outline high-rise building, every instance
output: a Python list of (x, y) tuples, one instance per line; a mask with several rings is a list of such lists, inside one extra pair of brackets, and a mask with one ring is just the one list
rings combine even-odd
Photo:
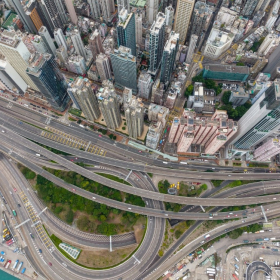
[(75, 73), (79, 75), (84, 75), (86, 72), (86, 65), (85, 60), (82, 56), (78, 55), (72, 55), (68, 58), (67, 65), (66, 64), (68, 71)]
[(128, 14), (127, 10), (123, 9), (122, 9), (119, 14), (119, 22), (117, 28), (117, 33), (118, 47), (123, 46), (131, 49), (131, 51), (132, 55), (136, 56), (136, 40), (135, 31), (136, 33), (135, 26), (135, 14), (133, 13)]
[(175, 16), (174, 29), (176, 33), (179, 33), (180, 43), (183, 44), (185, 43), (189, 26), (190, 21), (194, 5), (194, 0), (178, 0), (177, 3), (176, 12)]
[(25, 8), (25, 12), (27, 16), (29, 16), (33, 23), (36, 28), (37, 31), (44, 25), (37, 10), (38, 8), (38, 4), (36, 0), (32, 0), (28, 2), (24, 8)]
[(148, 0), (146, 3), (146, 13), (147, 21), (151, 24), (156, 20), (157, 12), (158, 14), (158, 9), (159, 1), (157, 0)]
[(110, 22), (112, 17), (111, 14), (113, 14), (115, 11), (114, 0), (100, 0), (100, 4), (102, 16), (103, 18), (106, 22)]
[(156, 75), (160, 65), (165, 41), (164, 42), (165, 30), (165, 15), (162, 13), (158, 13), (156, 19), (152, 25), (150, 29), (149, 51), (150, 57), (149, 73), (153, 75)]
[(95, 60), (98, 54), (103, 53), (104, 53), (104, 49), (102, 44), (101, 37), (100, 33), (99, 33), (98, 29), (95, 29), (95, 30), (91, 35), (89, 39), (89, 46), (91, 50), (93, 56), (93, 60)]
[(212, 18), (213, 12), (212, 8), (204, 2), (198, 0), (195, 4), (192, 16), (191, 22), (192, 22), (190, 30), (189, 35), (190, 36), (194, 34), (198, 36), (198, 44), (202, 41), (201, 39), (203, 38), (209, 26), (211, 18)]
[(272, 53), (275, 48), (279, 45), (280, 41), (280, 40), (277, 34), (275, 34), (272, 32), (266, 36), (264, 40), (260, 46), (258, 50), (258, 54), (261, 56), (266, 56), (271, 53)]
[(139, 97), (143, 98), (148, 100), (150, 96), (151, 91), (153, 83), (153, 81), (150, 74), (145, 73), (141, 73), (138, 80), (138, 93)]
[(78, 21), (78, 20), (74, 6), (72, 0), (65, 0), (65, 4), (67, 9), (72, 23), (76, 25)]
[(54, 24), (51, 18), (43, 1), (41, 0), (35, 0), (36, 6), (36, 10), (43, 24), (43, 26), (46, 26), (51, 36), (52, 37), (53, 37), (53, 33), (55, 28)]
[(32, 43), (35, 48), (37, 52), (42, 53), (49, 53), (49, 51), (47, 47), (41, 37), (42, 36), (35, 35), (33, 38)]
[(164, 83), (166, 87), (169, 85), (171, 77), (172, 72), (173, 72), (177, 53), (179, 44), (179, 34), (172, 31), (168, 40), (165, 45), (163, 53), (161, 65), (160, 82)]
[(169, 109), (165, 107), (161, 106), (151, 103), (150, 104), (148, 110), (148, 118), (150, 122), (155, 122), (159, 121), (162, 123), (163, 127), (165, 127), (168, 115), (169, 115)]
[(64, 26), (67, 22), (67, 17), (66, 12), (64, 8), (63, 4), (61, 0), (44, 0), (43, 2), (50, 17), (55, 28), (61, 28), (63, 31), (64, 27)]
[(52, 55), (47, 53), (41, 54), (36, 52), (32, 54), (29, 60), (29, 65), (26, 71), (28, 75), (37, 87), (42, 95), (43, 95), (53, 108), (59, 111), (64, 111), (70, 99), (67, 92), (67, 86), (66, 82), (64, 78), (60, 72), (56, 64)]
[(177, 152), (182, 154), (196, 152), (204, 153), (209, 154), (215, 154), (226, 142), (230, 140), (237, 131), (237, 125), (234, 121), (229, 119), (226, 111), (221, 110), (217, 110), (211, 118), (204, 118), (197, 117), (195, 112), (189, 109), (185, 109), (182, 118), (174, 118), (172, 125), (170, 129), (168, 141), (171, 143), (177, 143)]
[(146, 141), (145, 145), (149, 148), (154, 149), (156, 149), (163, 129), (163, 125), (161, 121), (156, 121), (158, 122), (153, 122), (150, 124), (148, 132), (146, 137)]
[(231, 93), (229, 100), (229, 102), (231, 102), (233, 106), (240, 106), (246, 103), (249, 99), (249, 93), (245, 91), (243, 87), (238, 87), (237, 90), (232, 90)]
[(135, 96), (131, 96), (133, 97), (126, 103), (124, 105), (125, 114), (128, 131), (129, 136), (135, 139), (136, 139), (141, 136), (143, 132), (144, 122), (144, 105), (142, 102), (141, 98), (136, 98)]
[(100, 5), (98, 0), (88, 0), (88, 2), (90, 6), (91, 14), (92, 18), (100, 18), (101, 15), (100, 10)]
[(6, 90), (10, 91), (14, 93), (23, 95), (25, 92), (27, 88), (27, 84), (11, 65), (5, 58), (2, 54), (0, 57), (0, 86), (2, 90)]
[(142, 14), (137, 12), (135, 15), (135, 20), (136, 36), (136, 44), (138, 44), (139, 48), (142, 44)]
[(25, 13), (23, 5), (22, 5), (20, 0), (11, 0), (12, 5), (14, 8), (19, 17), (22, 22), (24, 26), (25, 30), (31, 33), (37, 33), (37, 30), (33, 22), (29, 16)]
[(134, 93), (136, 94), (137, 90), (137, 72), (136, 57), (131, 54), (131, 50), (129, 48), (122, 46), (120, 46), (118, 50), (114, 50), (114, 53), (110, 54), (115, 81), (115, 86), (122, 89), (125, 87), (131, 88)]
[(243, 9), (241, 13), (242, 15), (247, 16), (251, 16), (253, 13), (258, 3), (262, 1), (258, 0), (247, 0), (244, 7), (243, 8)]
[(62, 45), (66, 51), (68, 49), (66, 41), (65, 36), (63, 33), (62, 29), (58, 28), (54, 30), (54, 38), (56, 42), (59, 47)]
[(44, 42), (48, 49), (48, 52), (54, 55), (55, 55), (56, 51), (56, 48), (52, 39), (46, 27), (44, 26), (42, 26), (39, 30), (39, 34)]
[(231, 142), (233, 145), (233, 149), (249, 150), (257, 144), (275, 132), (280, 128), (280, 80), (276, 79), (272, 84), (272, 85), (265, 90), (262, 95), (251, 107), (238, 122), (239, 130), (235, 137)]
[(192, 58), (196, 47), (197, 46), (198, 36), (194, 34), (190, 36), (192, 37), (191, 38), (188, 50), (186, 59), (186, 63), (190, 63), (189, 64), (192, 62)]
[(71, 33), (71, 39), (74, 46), (76, 52), (80, 55), (84, 57), (85, 60), (86, 58), (86, 54), (85, 47), (82, 40), (78, 29), (73, 29)]
[(30, 87), (35, 90), (38, 90), (37, 86), (34, 83), (27, 74), (26, 71), (28, 65), (28, 61), (31, 54), (30, 53), (25, 44), (19, 39), (17, 37), (15, 32), (9, 32), (4, 30), (0, 35), (0, 52), (4, 55), (6, 59), (11, 65), (15, 70)]
[(268, 63), (268, 59), (264, 57), (259, 57), (258, 59), (250, 70), (251, 74), (249, 75), (253, 78), (257, 78), (256, 77), (259, 73)]
[(271, 137), (273, 138), (268, 138), (265, 143), (258, 147), (254, 152), (254, 159), (257, 161), (268, 161), (270, 162), (272, 157), (275, 156), (280, 153), (280, 145), (279, 138), (275, 138)]
[(103, 53), (101, 53), (97, 56), (96, 61), (96, 65), (100, 78), (101, 81), (107, 80), (112, 78), (110, 64), (109, 57)]
[(128, 0), (117, 0), (117, 2), (118, 10), (121, 11), (122, 9), (126, 9), (126, 10), (130, 11), (130, 1)]
[(120, 126), (122, 121), (120, 111), (119, 103), (117, 94), (115, 92), (114, 88), (112, 88), (105, 86), (107, 87), (101, 88), (100, 88), (98, 93), (97, 94), (97, 98), (99, 103), (99, 107), (101, 111), (107, 126), (107, 128), (114, 130)]
[(228, 33), (215, 28), (212, 28), (211, 32), (206, 43), (206, 46), (204, 52), (204, 56), (209, 58), (216, 59), (226, 51), (230, 46), (234, 38), (234, 34), (232, 33)]
[(98, 104), (97, 98), (92, 89), (92, 85), (87, 78), (78, 77), (75, 81), (68, 90), (68, 92), (70, 91), (73, 95), (76, 101), (79, 105), (80, 111), (81, 109), (85, 116), (88, 120), (93, 121), (99, 118), (101, 114), (99, 109)]
[(66, 64), (68, 60), (68, 55), (67, 51), (63, 46), (62, 44), (56, 51), (56, 57), (57, 57), (59, 61), (58, 63), (60, 66), (61, 67), (65, 68), (66, 66)]
[(171, 4), (170, 6), (166, 7), (165, 10), (166, 21), (166, 25), (172, 28), (173, 24), (174, 14), (174, 10)]

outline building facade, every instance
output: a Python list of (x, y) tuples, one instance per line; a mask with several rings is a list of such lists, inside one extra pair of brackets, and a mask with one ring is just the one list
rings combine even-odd
[(96, 65), (100, 78), (101, 81), (107, 80), (112, 78), (111, 72), (110, 65), (109, 57), (106, 55), (102, 53), (101, 53), (97, 56), (96, 61)]
[(138, 80), (138, 93), (139, 97), (143, 98), (148, 100), (150, 96), (151, 91), (153, 83), (152, 79), (150, 74), (146, 73), (141, 73)]
[(95, 29), (95, 30), (91, 35), (89, 39), (89, 46), (91, 50), (93, 58), (93, 60), (96, 60), (97, 55), (101, 53), (104, 53), (104, 50), (101, 39), (101, 36), (98, 30), (99, 29)]

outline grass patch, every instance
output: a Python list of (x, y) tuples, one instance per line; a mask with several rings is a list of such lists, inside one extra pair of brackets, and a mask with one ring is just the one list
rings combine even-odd
[(248, 167), (249, 165), (249, 167), (253, 167), (268, 168), (269, 166), (269, 164), (259, 163), (249, 163)]
[(31, 123), (25, 121), (21, 121), (29, 125), (37, 128), (44, 131), (51, 133), (53, 132), (50, 132), (50, 131), (43, 128), (35, 125)]
[(241, 163), (237, 163), (235, 162), (234, 161), (233, 166), (241, 166)]
[(215, 187), (219, 187), (223, 181), (224, 180), (211, 180), (211, 181), (214, 186)]
[(131, 185), (131, 184), (126, 181), (125, 180), (118, 177), (110, 174), (100, 173), (95, 173), (103, 177), (110, 179), (114, 181), (128, 185), (132, 186)]
[(77, 115), (75, 116), (81, 117), (82, 111), (79, 110), (74, 108), (72, 108), (67, 111), (73, 115)]
[(153, 179), (153, 174), (151, 173), (147, 173), (151, 179), (152, 177)]
[(226, 187), (228, 188), (232, 188), (243, 185), (255, 182), (258, 182), (258, 180), (255, 181), (251, 180), (253, 181), (245, 180), (238, 180), (234, 181), (225, 186)]
[(67, 118), (71, 121), (76, 121), (76, 119), (69, 117)]

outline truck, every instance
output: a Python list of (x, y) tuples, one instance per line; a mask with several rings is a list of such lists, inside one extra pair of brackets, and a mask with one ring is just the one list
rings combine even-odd
[(204, 236), (205, 239), (210, 237), (210, 234), (208, 234)]
[(15, 210), (12, 210), (13, 215), (14, 215), (16, 218), (17, 214)]
[(40, 157), (41, 155), (38, 153), (36, 153), (36, 156)]
[(32, 233), (30, 233), (30, 236), (33, 240), (34, 238), (34, 237)]
[(19, 261), (20, 260), (16, 260), (15, 264), (13, 265), (12, 270), (15, 270), (16, 267)]
[(8, 260), (5, 265), (4, 268), (8, 269), (9, 265), (10, 267), (11, 261), (12, 260)]
[(237, 257), (234, 257), (235, 261), (239, 262), (239, 261)]
[(264, 238), (264, 241), (269, 241), (271, 239), (269, 238)]
[(23, 262), (21, 262), (18, 267), (16, 271), (17, 271), (18, 274), (23, 264)]
[(239, 278), (234, 274), (231, 275), (233, 276), (235, 280), (239, 280)]
[(198, 251), (197, 253), (198, 255), (202, 254), (202, 251)]
[(243, 243), (249, 243), (249, 240), (243, 240)]
[(239, 266), (236, 264), (234, 265), (237, 270), (239, 270)]
[(256, 241), (263, 241), (265, 240), (261, 238), (257, 238), (259, 239), (256, 239)]
[(273, 248), (272, 251), (277, 252), (278, 252), (278, 249)]
[(24, 274), (26, 270), (26, 268), (23, 268), (21, 272), (21, 274)]

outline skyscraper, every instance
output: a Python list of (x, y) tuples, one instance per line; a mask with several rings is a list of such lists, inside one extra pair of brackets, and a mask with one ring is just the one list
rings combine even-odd
[(110, 22), (111, 20), (111, 14), (114, 13), (115, 9), (114, 2), (114, 0), (100, 0), (100, 4), (102, 16), (103, 18), (106, 22)]
[(131, 49), (131, 51), (132, 55), (136, 56), (136, 36), (135, 31), (136, 33), (135, 26), (135, 14), (133, 13), (128, 14), (127, 10), (123, 9), (122, 9), (119, 14), (119, 22), (117, 28), (117, 33), (118, 47), (123, 46)]
[(179, 34), (172, 31), (168, 40), (165, 45), (163, 53), (161, 65), (160, 82), (164, 83), (166, 87), (169, 85), (171, 77), (172, 72), (173, 72), (176, 59), (176, 55), (178, 50), (179, 42)]
[(92, 18), (99, 18), (101, 14), (100, 13), (100, 5), (98, 0), (88, 0), (89, 6), (90, 4), (91, 14)]
[(93, 121), (99, 118), (101, 114), (99, 109), (98, 104), (97, 98), (92, 89), (91, 84), (87, 78), (77, 77), (74, 84), (72, 84), (70, 89), (68, 89), (68, 93), (70, 90), (79, 106), (80, 108), (88, 120)]
[(33, 38), (32, 43), (35, 48), (37, 52), (42, 53), (50, 53), (47, 47), (41, 37), (42, 36), (35, 35)]
[(258, 0), (247, 0), (245, 5), (241, 13), (242, 15), (247, 16), (251, 16), (253, 13), (258, 3), (262, 1)]
[(99, 103), (99, 107), (101, 111), (105, 121), (108, 128), (114, 130), (120, 126), (122, 121), (120, 111), (118, 97), (113, 88), (106, 87), (102, 88), (101, 88), (97, 94), (97, 98)]
[(233, 149), (237, 149), (246, 150), (250, 149), (257, 144), (275, 132), (280, 128), (280, 80), (276, 79), (271, 86), (266, 89), (262, 95), (252, 106), (238, 122), (239, 130), (235, 137), (231, 142), (233, 145)]
[(26, 15), (29, 16), (35, 27), (37, 31), (43, 26), (43, 23), (37, 10), (38, 8), (38, 2), (37, 4), (36, 0), (31, 0), (33, 1), (29, 1), (24, 8), (25, 10)]
[(67, 9), (70, 16), (71, 22), (76, 25), (78, 21), (78, 20), (74, 7), (72, 0), (65, 0), (65, 4)]
[(173, 24), (174, 14), (174, 10), (171, 4), (170, 6), (166, 7), (165, 10), (166, 21), (166, 25), (172, 28)]
[(131, 88), (136, 95), (137, 89), (137, 74), (136, 57), (131, 54), (131, 50), (128, 48), (121, 46), (120, 46), (118, 50), (114, 50), (114, 53), (110, 54), (115, 81), (115, 86), (122, 89), (125, 87)]
[[(64, 29), (64, 25), (67, 23), (67, 19), (66, 12), (63, 5), (62, 1), (58, 0), (44, 0), (43, 2), (50, 17), (54, 26), (54, 27)], [(14, 1), (16, 0), (12, 0)]]
[(63, 46), (66, 51), (67, 49), (67, 45), (66, 41), (65, 36), (63, 33), (62, 29), (58, 28), (54, 30), (54, 38), (58, 46), (62, 46), (61, 45)]
[(157, 13), (158, 13), (158, 7), (159, 1), (157, 0), (148, 0), (146, 3), (147, 7), (146, 10), (146, 14), (148, 22), (151, 24), (155, 21)]
[(110, 65), (109, 57), (103, 53), (101, 53), (97, 56), (96, 61), (96, 65), (100, 78), (101, 81), (107, 80), (112, 78), (111, 72)]
[(15, 10), (18, 15), (24, 26), (25, 30), (31, 33), (37, 33), (37, 30), (34, 24), (29, 16), (25, 13), (24, 8), (22, 5), (20, 0), (11, 0), (11, 2)]
[(198, 37), (198, 36), (194, 34), (190, 36), (192, 37), (191, 38), (188, 50), (186, 59), (186, 63), (189, 63), (189, 65), (192, 61), (192, 56), (193, 58), (194, 51), (197, 45)]
[(56, 48), (52, 39), (46, 27), (44, 26), (43, 26), (39, 29), (39, 33), (41, 37), (48, 49), (48, 52), (54, 55), (55, 55), (56, 51)]
[(32, 89), (37, 90), (39, 89), (37, 87), (27, 74), (26, 71), (28, 65), (28, 61), (31, 54), (30, 53), (25, 44), (19, 39), (17, 37), (15, 32), (11, 32), (4, 30), (0, 35), (0, 50), (7, 60), (16, 71), (22, 78)]
[(149, 99), (153, 83), (152, 79), (150, 74), (146, 73), (141, 73), (138, 80), (138, 94), (140, 97), (145, 99)]
[(155, 76), (157, 72), (161, 61), (164, 45), (165, 27), (165, 15), (162, 13), (158, 13), (157, 16), (156, 20), (152, 25), (150, 29), (149, 50), (150, 58), (149, 73)]
[(52, 55), (50, 54), (42, 54), (35, 52), (37, 53), (32, 54), (29, 60), (29, 65), (26, 71), (28, 75), (37, 87), (39, 91), (47, 100), (53, 108), (59, 111), (64, 111), (70, 99), (67, 92), (67, 85), (65, 80), (60, 72)]
[(49, 14), (45, 5), (42, 0), (37, 0), (35, 1), (36, 5), (36, 10), (44, 26), (46, 26), (51, 36), (52, 38), (53, 36), (54, 28), (55, 28), (54, 24), (50, 17), (50, 14)]
[(104, 53), (104, 49), (102, 44), (101, 37), (100, 33), (99, 33), (98, 29), (95, 29), (95, 30), (91, 35), (89, 39), (89, 46), (91, 50), (93, 56), (93, 60), (95, 60), (98, 54), (103, 53)]
[(143, 132), (144, 122), (144, 105), (142, 102), (141, 98), (136, 98), (135, 96), (131, 96), (133, 97), (126, 103), (124, 105), (125, 114), (128, 131), (129, 136), (135, 139), (136, 139), (141, 136)]
[(117, 0), (117, 2), (118, 10), (121, 11), (122, 9), (126, 9), (126, 10), (130, 11), (130, 1), (128, 0)]
[(140, 48), (142, 44), (142, 14), (140, 13), (136, 13), (135, 16), (136, 33), (136, 45), (137, 43)]
[(175, 19), (174, 25), (174, 29), (176, 33), (179, 33), (180, 43), (183, 44), (185, 43), (189, 26), (190, 21), (194, 5), (194, 0), (178, 0), (177, 3)]
[(80, 55), (84, 57), (85, 60), (86, 58), (86, 53), (84, 45), (82, 40), (78, 29), (74, 29), (71, 33), (71, 39), (74, 46), (76, 52)]

